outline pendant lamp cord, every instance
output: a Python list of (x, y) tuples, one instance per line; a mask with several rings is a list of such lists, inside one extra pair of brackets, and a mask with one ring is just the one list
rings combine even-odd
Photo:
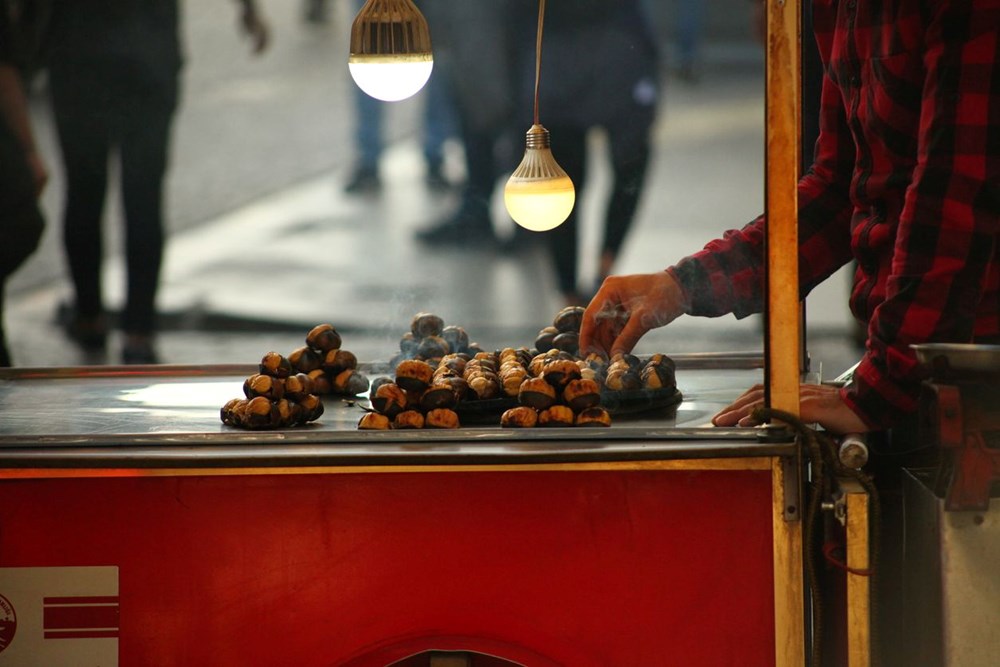
[(539, 9), (537, 30), (536, 43), (535, 74), (534, 97), (534, 124), (539, 126), (539, 87), (543, 25), (544, 12), (545, 8), (545, 0), (539, 0)]

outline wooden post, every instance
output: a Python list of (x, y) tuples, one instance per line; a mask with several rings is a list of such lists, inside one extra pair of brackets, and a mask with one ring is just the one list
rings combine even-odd
[(871, 663), (870, 576), (854, 572), (866, 570), (870, 567), (869, 512), (869, 495), (857, 483), (845, 486), (846, 512), (846, 561), (849, 571), (846, 576), (847, 584), (847, 633), (848, 667), (868, 667)]
[[(800, 157), (800, 0), (766, 0), (766, 108), (765, 112), (766, 160), (765, 198), (767, 222), (766, 230), (767, 308), (765, 363), (767, 404), (772, 408), (799, 415), (800, 349), (801, 331), (798, 280), (797, 187)], [(780, 462), (774, 465), (775, 529), (775, 627), (776, 665), (800, 667), (805, 664), (805, 607), (802, 559), (802, 521), (785, 521), (783, 475)]]
[(766, 364), (768, 403), (771, 407), (797, 415), (799, 411), (800, 349), (801, 334), (798, 277), (797, 183), (799, 178), (800, 76), (800, 0), (767, 0), (766, 98), (765, 125), (766, 147), (766, 172), (765, 197), (767, 220), (767, 319)]

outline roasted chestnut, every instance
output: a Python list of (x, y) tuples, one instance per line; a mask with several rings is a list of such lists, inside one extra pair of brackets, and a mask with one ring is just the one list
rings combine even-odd
[(406, 408), (407, 404), (407, 398), (406, 394), (402, 388), (394, 383), (383, 383), (371, 395), (371, 403), (373, 408), (377, 411), (388, 416), (391, 419)]
[(357, 368), (358, 362), (357, 357), (350, 351), (343, 349), (334, 349), (326, 352), (323, 356), (321, 364), (322, 368), (331, 376), (335, 376), (344, 370)]
[(321, 324), (314, 327), (306, 336), (306, 344), (310, 347), (321, 352), (326, 352), (333, 349), (339, 349), (342, 341), (339, 333), (329, 324)]
[(578, 426), (596, 426), (611, 427), (611, 416), (605, 408), (599, 406), (595, 406), (585, 409), (576, 415), (575, 424)]
[(455, 429), (460, 427), (459, 416), (455, 411), (447, 408), (436, 408), (427, 412), (425, 416), (424, 426), (427, 428), (448, 429)]
[(414, 317), (411, 323), (411, 331), (416, 338), (419, 339), (429, 336), (439, 336), (443, 330), (444, 324), (443, 320), (439, 316), (429, 313), (417, 313)]
[(397, 414), (393, 420), (392, 427), (395, 429), (420, 429), (424, 427), (425, 419), (424, 414), (417, 410), (406, 410)]
[(388, 416), (375, 412), (366, 412), (360, 419), (357, 428), (360, 430), (388, 430), (391, 426), (391, 422)]
[(425, 359), (440, 358), (452, 351), (451, 347), (443, 337), (435, 335), (428, 335), (421, 339), (417, 345), (416, 356)]
[(520, 405), (507, 410), (501, 415), (500, 422), (501, 427), (510, 428), (533, 428), (537, 423), (538, 413), (536, 409), (525, 405)]
[(276, 352), (272, 351), (266, 353), (262, 358), (259, 365), (259, 373), (278, 378), (285, 378), (292, 373), (292, 368), (291, 364), (287, 358)]
[(583, 317), (585, 310), (583, 307), (575, 306), (567, 306), (558, 312), (554, 319), (553, 324), (556, 329), (560, 332), (579, 332), (581, 328)]
[(495, 374), (487, 374), (477, 374), (467, 378), (468, 385), (475, 393), (479, 400), (487, 400), (499, 397), (501, 390), (499, 379)]
[(399, 345), (400, 350), (404, 357), (411, 358), (416, 352), (418, 344), (418, 340), (412, 332), (407, 332), (401, 337)]
[(307, 373), (320, 367), (322, 356), (316, 351), (306, 345), (295, 350), (288, 355), (288, 359), (295, 371), (303, 373)]
[(581, 378), (581, 372), (579, 367), (575, 362), (565, 359), (556, 359), (543, 365), (541, 373), (541, 376), (558, 390), (560, 390), (573, 380)]
[(504, 395), (511, 397), (517, 397), (520, 391), (521, 385), (528, 376), (527, 371), (520, 367), (517, 368), (521, 370), (512, 369), (500, 376)]
[(369, 387), (369, 382), (366, 376), (355, 369), (350, 368), (342, 371), (335, 376), (332, 381), (333, 387), (336, 392), (344, 395), (353, 396), (366, 392)]
[(552, 349), (554, 346), (553, 340), (560, 332), (557, 328), (553, 326), (542, 328), (535, 339), (535, 346), (540, 353), (544, 353)]
[(599, 405), (601, 399), (600, 394), (600, 388), (596, 381), (589, 379), (581, 379), (571, 380), (563, 389), (563, 401), (575, 412), (580, 412), (588, 408)]
[(672, 363), (657, 363), (649, 362), (642, 370), (640, 374), (640, 379), (643, 387), (647, 389), (667, 389), (676, 387), (676, 382), (674, 369)]
[(239, 426), (240, 417), (237, 412), (238, 408), (242, 402), (243, 410), (248, 399), (233, 398), (226, 402), (220, 410), (220, 415), (221, 421), (225, 424), (229, 424), (235, 426)]
[(248, 377), (244, 382), (243, 387), (244, 395), (249, 399), (259, 396), (262, 396), (270, 400), (277, 400), (282, 398), (285, 393), (284, 380), (269, 375), (259, 374), (255, 374)]
[(286, 397), (292, 400), (298, 400), (303, 396), (313, 392), (313, 381), (306, 373), (297, 373), (290, 376), (284, 380), (284, 392)]
[(562, 332), (553, 337), (552, 342), (553, 347), (560, 350), (571, 354), (576, 355), (579, 350), (579, 334), (576, 332)]
[(466, 350), (469, 344), (469, 338), (467, 333), (461, 326), (450, 325), (443, 328), (440, 335), (448, 344), (452, 352), (460, 352)]
[(575, 416), (573, 412), (568, 406), (562, 405), (551, 405), (553, 406), (539, 412), (537, 426), (546, 426), (555, 427), (570, 426), (574, 425), (575, 420)]
[(270, 428), (276, 425), (277, 419), (277, 413), (273, 404), (270, 400), (262, 396), (258, 396), (248, 400), (246, 407), (242, 423), (248, 428), (255, 429), (261, 429)]
[(314, 394), (308, 394), (297, 401), (302, 411), (299, 417), (301, 423), (309, 422), (317, 420), (324, 413), (325, 407), (322, 401)]
[(608, 374), (605, 379), (605, 386), (609, 389), (617, 391), (628, 390), (634, 390), (642, 388), (642, 381), (638, 372), (631, 369), (624, 369), (620, 367), (609, 368)]
[(419, 404), (420, 408), (426, 412), (436, 409), (443, 408), (452, 408), (457, 402), (457, 396), (451, 385), (445, 382), (433, 382), (420, 396), (420, 400)]
[(405, 360), (396, 365), (396, 384), (409, 391), (422, 391), (429, 385), (433, 378), (433, 367), (426, 362), (421, 360)]
[(327, 373), (322, 369), (317, 369), (306, 374), (313, 382), (313, 393), (320, 395), (324, 395), (332, 393), (333, 390), (332, 383)]
[(528, 378), (522, 382), (519, 389), (518, 400), (521, 405), (529, 406), (539, 410), (543, 410), (554, 404), (556, 400), (556, 391), (554, 387), (543, 378)]

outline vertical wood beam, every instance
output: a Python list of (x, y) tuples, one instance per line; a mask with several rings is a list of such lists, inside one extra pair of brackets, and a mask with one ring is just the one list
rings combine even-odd
[[(765, 350), (766, 397), (769, 407), (799, 415), (799, 399), (801, 332), (798, 279), (797, 183), (799, 178), (801, 93), (800, 86), (800, 0), (766, 0), (766, 35), (765, 116), (766, 158), (765, 195), (767, 223), (766, 234), (766, 277), (767, 311)], [(800, 667), (806, 663), (805, 601), (802, 550), (802, 521), (785, 521), (784, 474), (780, 459), (775, 459), (772, 476), (774, 483), (774, 571), (776, 664), (780, 667)]]
[(797, 415), (799, 411), (800, 352), (801, 334), (798, 277), (797, 187), (800, 158), (800, 0), (766, 0), (767, 18), (765, 141), (766, 168), (765, 199), (767, 219), (766, 255), (767, 267), (766, 380), (769, 407)]
[(870, 576), (852, 572), (866, 570), (870, 567), (869, 508), (869, 495), (858, 487), (845, 493), (846, 503), (846, 562), (850, 571), (846, 574), (847, 600), (847, 635), (848, 667), (869, 667), (871, 663)]
[(775, 644), (775, 663), (777, 667), (803, 667), (805, 663), (805, 607), (802, 550), (802, 521), (787, 521), (785, 514), (786, 501), (785, 494), (785, 470), (780, 457), (775, 457), (772, 461), (772, 519), (773, 533)]

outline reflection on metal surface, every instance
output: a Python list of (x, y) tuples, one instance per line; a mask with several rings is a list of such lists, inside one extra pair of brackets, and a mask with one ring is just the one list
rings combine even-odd
[(177, 407), (203, 407), (207, 405), (216, 405), (221, 407), (227, 400), (242, 396), (242, 383), (236, 380), (209, 382), (155, 383), (122, 392), (121, 399), (127, 402), (137, 402), (152, 408)]

